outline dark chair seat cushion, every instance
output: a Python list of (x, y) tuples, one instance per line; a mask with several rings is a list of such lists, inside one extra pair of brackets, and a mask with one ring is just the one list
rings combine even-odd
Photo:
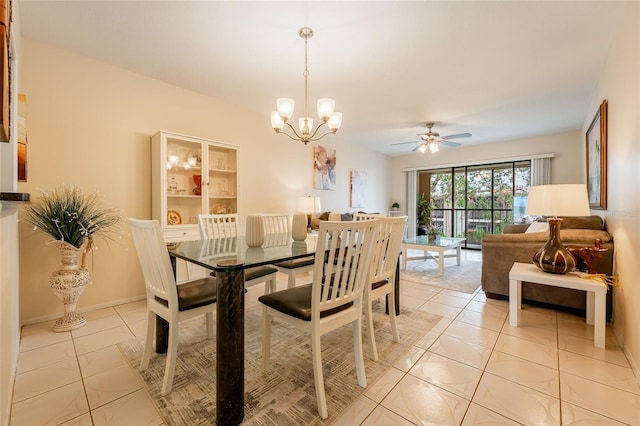
[(373, 283), (372, 284), (372, 289), (374, 290), (383, 286), (389, 283), (389, 280), (387, 279), (386, 279)]
[[(245, 281), (251, 280), (278, 272), (276, 268), (269, 266), (261, 266), (259, 267), (249, 268), (245, 270)], [(210, 273), (210, 276), (214, 277), (216, 276), (215, 271)]]
[[(177, 285), (177, 288), (179, 311), (185, 311), (207, 305), (216, 302), (217, 294), (217, 289), (215, 279), (207, 278), (203, 278), (197, 280)], [(167, 301), (156, 296), (155, 299), (159, 302), (166, 306), (169, 306)]]
[(273, 264), (278, 267), (290, 269), (294, 269), (302, 267), (309, 266), (314, 264), (314, 258), (312, 257), (296, 259), (277, 263)]
[[(262, 303), (271, 308), (286, 314), (305, 321), (311, 321), (311, 306), (312, 284), (308, 284), (260, 296), (258, 300)], [(320, 316), (322, 318), (347, 309), (353, 305), (351, 302), (332, 309), (323, 311)]]
[(276, 268), (269, 266), (261, 266), (259, 267), (249, 268), (245, 270), (245, 281), (249, 281), (258, 278), (272, 274), (277, 272)]

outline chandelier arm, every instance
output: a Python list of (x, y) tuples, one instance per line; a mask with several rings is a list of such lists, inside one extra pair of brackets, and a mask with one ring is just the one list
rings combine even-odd
[(309, 137), (310, 140), (315, 140), (314, 138), (315, 136), (318, 132), (322, 126), (326, 124), (327, 123), (323, 121), (323, 122), (318, 125), (313, 132)]
[[(335, 134), (335, 132), (331, 130), (328, 130), (328, 131), (324, 133), (318, 137), (309, 137), (311, 138), (308, 140), (312, 141), (316, 141), (321, 139), (325, 136), (329, 134)], [(314, 136), (315, 136), (315, 134), (316, 132), (317, 134), (317, 129), (314, 133)]]
[(284, 124), (288, 126), (291, 130), (295, 136), (296, 137), (291, 136), (290, 134), (285, 131), (282, 130), (278, 133), (286, 135), (288, 137), (293, 140), (299, 141), (302, 139), (302, 135), (300, 135), (290, 123), (286, 122)]

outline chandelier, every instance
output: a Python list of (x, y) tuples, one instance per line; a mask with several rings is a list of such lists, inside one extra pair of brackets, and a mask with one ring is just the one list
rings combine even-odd
[[(305, 67), (303, 75), (304, 77), (304, 117), (299, 118), (299, 133), (288, 121), (293, 114), (295, 102), (290, 98), (277, 98), (277, 111), (271, 111), (271, 124), (276, 133), (281, 133), (294, 140), (302, 141), (305, 145), (309, 142), (318, 140), (330, 133), (335, 134), (341, 126), (342, 118), (342, 113), (338, 112), (334, 112), (335, 104), (334, 100), (327, 98), (322, 98), (317, 101), (317, 110), (319, 118), (322, 122), (313, 130), (313, 119), (308, 117), (308, 79), (307, 42), (314, 34), (313, 29), (308, 27), (304, 27), (299, 30), (299, 36), (305, 40)], [(321, 128), (326, 125), (328, 129), (318, 136), (317, 135)], [(289, 134), (286, 130), (283, 130), (285, 125), (288, 126), (293, 135)]]

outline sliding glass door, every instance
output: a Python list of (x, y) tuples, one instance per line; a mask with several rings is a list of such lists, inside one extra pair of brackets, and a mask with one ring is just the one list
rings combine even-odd
[(529, 189), (531, 172), (530, 161), (521, 161), (496, 164), (469, 166), (423, 171), (418, 172), (418, 193), (424, 193), (431, 202), (432, 212), (432, 222), (440, 227), (444, 235), (467, 238), (466, 248), (480, 248), (483, 234), (492, 233), (502, 233), (505, 224), (513, 223), (523, 216), (526, 205), (526, 199)]

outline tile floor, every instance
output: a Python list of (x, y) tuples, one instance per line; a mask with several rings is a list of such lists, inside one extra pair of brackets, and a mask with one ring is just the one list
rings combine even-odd
[[(607, 328), (607, 345), (605, 350), (593, 347), (593, 328), (585, 324), (582, 318), (550, 310), (523, 305), (522, 325), (517, 328), (509, 327), (507, 302), (486, 299), (481, 291), (471, 295), (403, 281), (401, 287), (403, 305), (440, 315), (444, 318), (379, 380), (370, 384), (364, 394), (336, 421), (338, 425), (391, 425), (436, 424), (442, 425), (513, 424), (566, 425), (577, 424), (640, 425), (640, 387), (611, 329)], [(144, 300), (86, 313), (88, 325), (76, 331), (55, 334), (51, 330), (53, 321), (23, 327), (10, 425), (161, 425), (162, 421), (134, 370), (128, 366), (116, 345), (119, 341), (142, 335), (146, 325)], [(247, 295), (247, 306), (254, 304), (261, 290), (254, 286)], [(286, 275), (278, 276), (278, 287), (286, 287)], [(478, 257), (480, 253), (465, 250), (464, 257)]]

